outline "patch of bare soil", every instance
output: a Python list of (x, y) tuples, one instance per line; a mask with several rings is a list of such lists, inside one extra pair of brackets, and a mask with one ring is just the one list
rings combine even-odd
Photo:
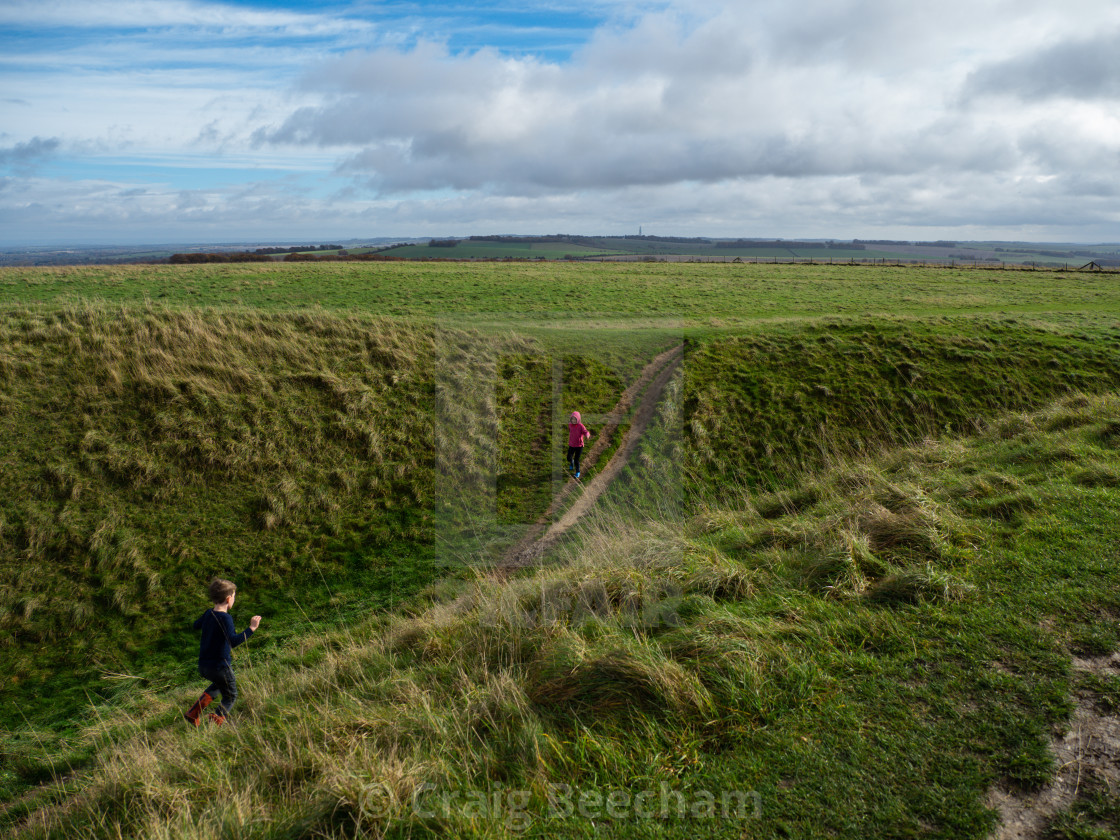
[[(683, 355), (683, 345), (677, 345), (654, 358), (643, 370), (638, 379), (627, 388), (610, 414), (596, 441), (584, 456), (584, 464), (594, 465), (605, 448), (612, 433), (629, 413), (636, 398), (641, 394), (641, 400), (631, 420), (630, 426), (620, 446), (608, 463), (590, 481), (569, 483), (554, 497), (550, 506), (520, 541), (509, 550), (497, 565), (498, 569), (512, 569), (529, 565), (546, 552), (586, 513), (624, 467), (655, 414), (662, 393), (678, 367)], [(582, 486), (583, 492), (557, 521), (553, 521), (557, 511), (562, 510), (571, 494)]]
[[(987, 805), (1001, 814), (1001, 824), (991, 836), (993, 840), (1035, 840), (1043, 837), (1052, 819), (1075, 801), (1080, 791), (1091, 783), (1112, 792), (1120, 792), (1120, 718), (1098, 712), (1091, 696), (1080, 696), (1067, 733), (1053, 740), (1051, 746), (1058, 768), (1054, 779), (1040, 791), (1023, 794), (997, 788), (989, 793)], [(1100, 657), (1072, 660), (1075, 670), (1107, 677), (1120, 675), (1120, 652)]]

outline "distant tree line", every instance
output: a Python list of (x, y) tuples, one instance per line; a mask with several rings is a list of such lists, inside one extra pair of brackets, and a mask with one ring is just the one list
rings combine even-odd
[(851, 250), (865, 250), (864, 244), (836, 242), (811, 242), (776, 240), (754, 240), (740, 239), (738, 240), (723, 240), (715, 242), (715, 248), (739, 248), (795, 249), (799, 250), (816, 249)]
[(272, 260), (268, 255), (250, 252), (225, 252), (203, 253), (177, 253), (170, 256), (168, 261), (173, 264), (231, 263), (246, 262), (268, 262)]
[(172, 254), (168, 261), (175, 264), (227, 263), (242, 262), (269, 262), (273, 255), (286, 254), (290, 255), (301, 252), (316, 251), (335, 251), (342, 250), (342, 246), (330, 244), (317, 245), (295, 246), (283, 248), (275, 247), (260, 248), (253, 251), (180, 253)]
[(910, 246), (933, 247), (958, 247), (958, 243), (954, 241), (939, 240), (937, 241), (919, 241), (913, 242), (905, 240), (866, 240), (854, 239), (852, 243), (858, 243), (866, 245), (893, 246)]
[(539, 244), (560, 243), (582, 245), (590, 247), (597, 247), (608, 241), (640, 241), (689, 244), (711, 244), (712, 239), (703, 237), (668, 237), (648, 235), (596, 236), (596, 237), (562, 234), (529, 236), (505, 235), (475, 235), (469, 237), (470, 241), (493, 242), (508, 244)]
[(270, 247), (257, 249), (254, 253), (261, 254), (280, 254), (315, 251), (342, 250), (344, 246), (335, 244), (323, 244), (316, 246), (311, 245), (284, 247)]
[(667, 237), (651, 235), (626, 235), (622, 236), (612, 236), (600, 237), (600, 239), (615, 239), (645, 241), (688, 244), (712, 244), (712, 239), (704, 237)]
[(339, 261), (397, 261), (404, 260), (404, 258), (381, 253), (373, 253), (351, 254), (347, 253), (333, 254), (289, 253), (284, 258), (283, 262), (316, 262)]
[(504, 244), (537, 244), (554, 243), (585, 244), (594, 241), (590, 237), (556, 234), (558, 235), (526, 236), (504, 235), (476, 235), (468, 237), (470, 241), (503, 243)]

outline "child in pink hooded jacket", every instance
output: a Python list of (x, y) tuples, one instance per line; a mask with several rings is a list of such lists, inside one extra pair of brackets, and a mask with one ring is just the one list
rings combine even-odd
[(569, 419), (569, 443), (567, 453), (567, 457), (569, 468), (573, 473), (575, 478), (580, 478), (580, 460), (585, 443), (592, 435), (582, 423), (580, 412), (573, 411)]

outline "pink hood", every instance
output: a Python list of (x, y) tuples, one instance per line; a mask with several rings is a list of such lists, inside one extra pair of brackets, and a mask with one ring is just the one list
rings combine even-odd
[(570, 416), (569, 423), (575, 422), (576, 423), (581, 423), (581, 415), (579, 411), (573, 411)]

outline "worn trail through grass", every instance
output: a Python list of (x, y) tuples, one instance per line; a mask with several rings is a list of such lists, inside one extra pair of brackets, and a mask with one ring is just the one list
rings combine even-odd
[[(652, 419), (664, 389), (680, 365), (683, 355), (683, 343), (659, 354), (643, 370), (640, 376), (627, 388), (610, 414), (609, 419), (585, 458), (588, 466), (594, 465), (606, 447), (614, 431), (629, 413), (640, 394), (641, 399), (631, 424), (615, 454), (593, 479), (581, 485), (570, 481), (555, 495), (548, 509), (530, 528), (524, 537), (505, 554), (497, 568), (507, 569), (527, 566), (544, 554), (590, 509), (626, 464)], [(573, 505), (564, 510), (565, 505), (577, 486), (583, 486), (583, 492)], [(563, 514), (556, 520), (556, 514), (562, 510)]]

